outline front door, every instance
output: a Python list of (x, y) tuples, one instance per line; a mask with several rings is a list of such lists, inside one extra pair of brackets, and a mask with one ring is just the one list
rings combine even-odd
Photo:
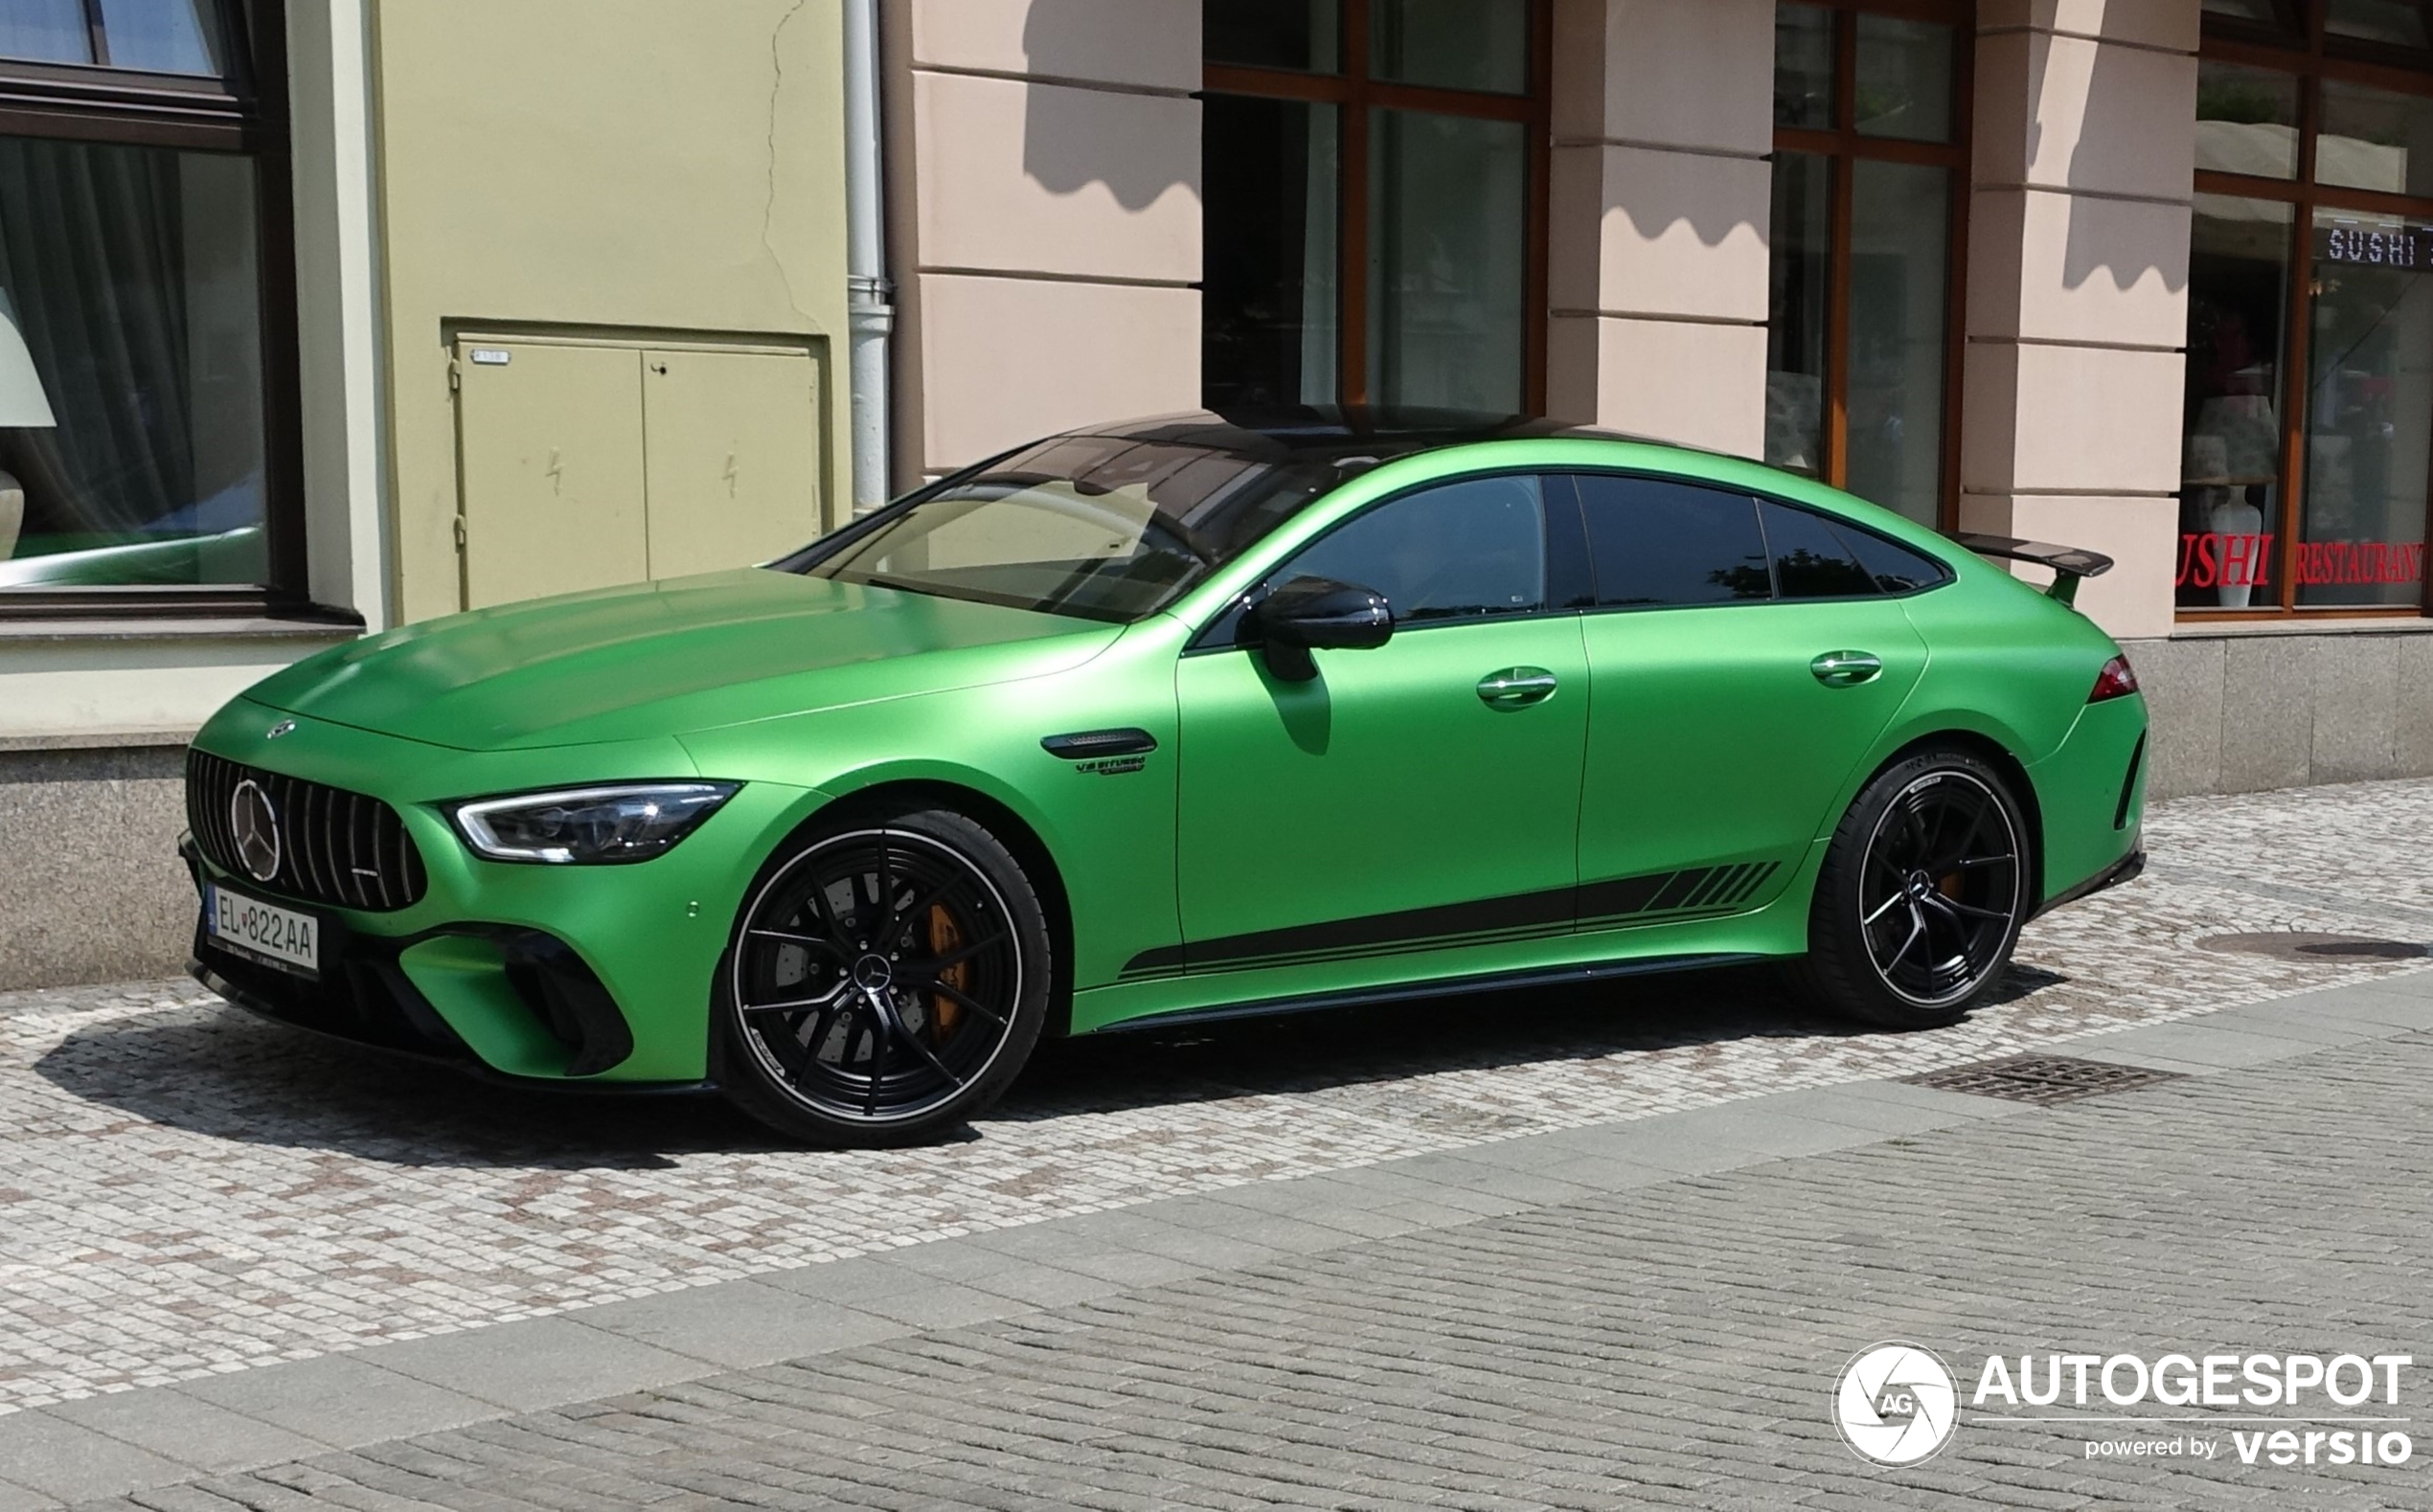
[(1583, 929), (1728, 913), (1763, 904), (1788, 883), (1811, 840), (1833, 821), (1832, 804), (1923, 671), (1925, 645), (1881, 577), (1858, 561), (1859, 551), (1910, 553), (1872, 536), (1858, 550), (1825, 517), (1739, 493), (1656, 479), (1584, 474), (1579, 478), (1602, 608), (1583, 617), (1594, 709), (1582, 795), (1580, 916)]
[(1321, 576), (1382, 592), (1396, 612), (1396, 632), (1380, 648), (1315, 651), (1317, 677), (1300, 683), (1278, 678), (1261, 650), (1232, 647), (1187, 652), (1180, 664), (1180, 891), (1188, 969), (1194, 972), (1357, 957), (1569, 931), (1579, 795), (1588, 705), (1579, 616), (1547, 610), (1547, 532), (1538, 479), (1506, 475), (1459, 481), (1381, 503), (1311, 545), (1270, 580)]

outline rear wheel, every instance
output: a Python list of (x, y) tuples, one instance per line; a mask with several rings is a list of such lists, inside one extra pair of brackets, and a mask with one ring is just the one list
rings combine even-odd
[(928, 1139), (980, 1113), (999, 1096), (1026, 1061), (1044, 1021), (1050, 980), (1050, 938), (1036, 894), (1017, 862), (987, 829), (960, 813), (929, 810), (853, 817), (799, 839), (767, 869), (739, 916), (718, 995), (717, 1074), (732, 1101), (788, 1138), (823, 1144), (894, 1144)]
[(1956, 1022), (1993, 989), (2010, 959), (2032, 900), (2026, 825), (2006, 781), (1989, 763), (1962, 749), (1937, 749), (1905, 758), (1872, 780), (1848, 811), (1830, 842), (1811, 903), (1808, 953), (1796, 971), (1809, 993), (1831, 1010), (1895, 1027), (1933, 1027)]

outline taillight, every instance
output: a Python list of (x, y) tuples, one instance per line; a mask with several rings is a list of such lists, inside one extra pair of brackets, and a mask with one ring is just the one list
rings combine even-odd
[(2101, 671), (2087, 699), (2089, 705), (2137, 693), (2139, 688), (2136, 677), (2126, 656), (2116, 656), (2107, 663)]

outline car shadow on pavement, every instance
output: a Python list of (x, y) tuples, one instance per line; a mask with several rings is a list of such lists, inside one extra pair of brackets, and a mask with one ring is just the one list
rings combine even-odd
[[(398, 1058), (265, 1022), (221, 1004), (80, 1027), (34, 1062), (38, 1074), (84, 1102), (212, 1138), (323, 1151), (405, 1166), (559, 1169), (667, 1169), (687, 1154), (788, 1149), (716, 1097), (559, 1092), (477, 1080), (442, 1066)], [(1738, 968), (1561, 987), (1423, 999), (1280, 1017), (1204, 1023), (1046, 1042), (1004, 1100), (960, 1139), (988, 1139), (990, 1127), (1248, 1095), (1305, 1094), (1455, 1071), (1478, 1071), (1763, 1038), (1832, 1038), (1877, 1032), (1822, 1015), (1797, 1002), (1765, 968)], [(2009, 1002), (2065, 979), (2014, 964), (1995, 1002)]]
[[(989, 1120), (1045, 1118), (1216, 1097), (1301, 1093), (1452, 1072), (1485, 1070), (1765, 1038), (1842, 1038), (1891, 1032), (1827, 1015), (1800, 1001), (1771, 967), (1752, 966), (1668, 974), (1567, 986), (1441, 997), (1280, 1016), (1148, 1027), (1045, 1044)], [(2058, 974), (2014, 963), (1989, 1005), (2006, 1004), (2065, 982)]]
[(332, 1152), (397, 1165), (580, 1169), (666, 1169), (683, 1153), (779, 1147), (775, 1140), (715, 1097), (564, 1093), (478, 1080), (447, 1067), (392, 1055), (266, 1022), (232, 1005), (211, 1004), (78, 1027), (34, 1064), (37, 1074), (82, 1100), (216, 1139)]

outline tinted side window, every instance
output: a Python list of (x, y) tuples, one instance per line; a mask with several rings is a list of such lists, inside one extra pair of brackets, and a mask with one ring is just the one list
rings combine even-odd
[(1949, 579), (1951, 574), (1944, 565), (1923, 554), (1855, 527), (1838, 524), (1835, 530), (1888, 594), (1901, 594), (1934, 586)]
[(1830, 522), (1817, 515), (1766, 499), (1760, 508), (1774, 566), (1779, 596), (1786, 599), (1831, 598), (1873, 597), (1881, 592), (1874, 576), (1856, 558)]
[(1768, 560), (1755, 500), (1747, 495), (1661, 479), (1587, 474), (1577, 476), (1595, 568), (1598, 603), (1607, 606), (1694, 605), (1771, 598)]
[(1332, 531), (1278, 573), (1275, 582), (1311, 575), (1379, 591), (1392, 605), (1398, 624), (1537, 611), (1545, 605), (1546, 535), (1539, 480), (1528, 475), (1467, 479), (1389, 501)]

